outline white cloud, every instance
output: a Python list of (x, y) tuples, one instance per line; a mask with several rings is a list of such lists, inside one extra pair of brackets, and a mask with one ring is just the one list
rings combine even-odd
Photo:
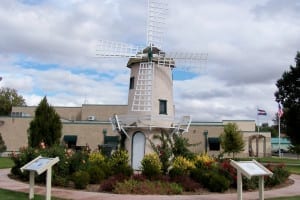
[[(121, 104), (127, 104), (127, 98), (129, 75), (129, 70), (126, 66), (126, 60), (104, 60), (94, 57), (97, 41), (101, 39), (112, 40), (140, 45), (144, 45), (146, 41), (146, 33), (147, 1), (108, 0), (102, 1), (95, 0), (39, 1), (31, 1), (3, 0), (0, 5), (0, 76), (4, 77), (0, 83), (0, 87), (11, 87), (17, 89), (25, 98), (28, 105), (36, 105), (45, 94), (51, 104), (70, 106), (81, 105), (86, 99), (88, 103)], [(169, 11), (165, 36), (165, 51), (201, 52), (209, 54), (206, 70), (200, 75), (191, 80), (175, 81), (174, 86), (174, 95), (178, 115), (185, 114), (192, 114), (195, 120), (214, 121), (225, 119), (255, 119), (257, 106), (261, 107), (271, 114), (265, 119), (270, 121), (277, 108), (273, 95), (276, 89), (275, 82), (290, 65), (294, 65), (294, 58), (300, 46), (300, 39), (299, 2), (291, 0), (283, 1), (277, 0), (227, 1), (207, 0), (191, 0), (187, 1), (169, 0)], [(25, 60), (30, 64), (24, 65)]]

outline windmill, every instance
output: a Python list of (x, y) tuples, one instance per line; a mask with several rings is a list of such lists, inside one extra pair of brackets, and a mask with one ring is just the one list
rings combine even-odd
[[(192, 67), (200, 67), (207, 59), (207, 54), (197, 53), (193, 53), (165, 52), (161, 50), (163, 45), (164, 31), (168, 4), (166, 0), (148, 0), (147, 42), (145, 47), (138, 46), (119, 42), (101, 40), (98, 45), (96, 56), (102, 58), (130, 58), (126, 66), (131, 69), (128, 99), (128, 111), (127, 115), (121, 116), (115, 115), (111, 118), (113, 129), (124, 135), (129, 139), (127, 143), (129, 152), (132, 148), (132, 164), (134, 168), (138, 168), (139, 162), (143, 157), (144, 153), (147, 152), (147, 147), (142, 146), (143, 141), (156, 131), (163, 129), (170, 133), (187, 132), (191, 121), (191, 116), (185, 116), (178, 120), (175, 117), (173, 98), (173, 82), (172, 71), (177, 63), (181, 63), (188, 71)], [(138, 150), (145, 149), (142, 153)]]

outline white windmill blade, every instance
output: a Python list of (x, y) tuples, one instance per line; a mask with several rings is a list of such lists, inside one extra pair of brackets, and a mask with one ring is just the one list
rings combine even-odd
[(176, 66), (182, 68), (189, 71), (198, 71), (199, 68), (204, 68), (206, 65), (208, 57), (208, 54), (206, 53), (196, 53), (178, 52), (166, 52), (164, 58), (167, 59), (174, 59), (175, 63)]
[(139, 46), (129, 44), (120, 42), (110, 41), (104, 40), (100, 40), (98, 46), (97, 44), (96, 55), (98, 57), (106, 58), (119, 57), (137, 57), (140, 52), (141, 52), (143, 48)]
[(166, 16), (168, 8), (167, 10), (168, 5), (167, 0), (148, 0), (148, 11), (147, 32), (147, 46), (154, 46), (158, 48), (161, 48), (162, 46), (164, 33)]

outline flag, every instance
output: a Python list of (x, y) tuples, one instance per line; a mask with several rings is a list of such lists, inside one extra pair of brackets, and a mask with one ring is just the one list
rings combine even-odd
[(257, 109), (257, 115), (267, 115), (266, 111), (261, 109)]
[(283, 111), (281, 106), (279, 102), (278, 105), (278, 117), (281, 118), (283, 114)]

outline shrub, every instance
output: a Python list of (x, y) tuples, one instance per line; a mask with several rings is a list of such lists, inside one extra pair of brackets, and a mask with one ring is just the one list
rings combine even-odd
[(227, 160), (223, 160), (219, 165), (219, 172), (223, 175), (229, 180), (230, 180), (231, 184), (232, 187), (236, 187), (237, 183), (237, 170), (230, 164), (230, 160), (226, 159)]
[(114, 192), (120, 194), (157, 194), (164, 195), (181, 194), (182, 192), (182, 187), (176, 183), (163, 182), (159, 181), (151, 181), (147, 180), (143, 181), (139, 181), (131, 179), (127, 180), (123, 181), (125, 182), (118, 182), (115, 187)]
[(206, 169), (196, 168), (192, 170), (191, 171), (190, 177), (197, 182), (203, 185), (203, 187), (208, 187), (209, 178), (210, 174), (208, 170)]
[(33, 149), (35, 148), (28, 147), (24, 147), (19, 149), (20, 153), (18, 154), (12, 154), (11, 157), (14, 163), (14, 165), (11, 170), (11, 173), (16, 176), (22, 179), (23, 180), (29, 180), (29, 175), (28, 171), (21, 172), (20, 168), (35, 158), (39, 155), (40, 155), (38, 150)]
[(244, 176), (242, 176), (243, 185), (243, 189), (246, 190), (254, 190), (258, 188), (259, 178), (260, 177), (254, 176), (256, 177), (251, 177), (251, 179), (249, 179)]
[(192, 179), (193, 179), (199, 183), (200, 183), (206, 188), (213, 192), (223, 192), (227, 190), (229, 188), (230, 184), (230, 180), (225, 177), (224, 175), (220, 174), (219, 174), (217, 170), (212, 170), (195, 168), (191, 171), (191, 175)]
[(104, 171), (100, 168), (97, 166), (93, 164), (94, 165), (89, 166), (88, 171), (90, 178), (90, 183), (93, 184), (100, 183), (105, 177)]
[(179, 156), (175, 158), (173, 163), (172, 168), (169, 173), (171, 177), (178, 176), (188, 175), (189, 174), (191, 169), (195, 168), (195, 167), (194, 163), (185, 158), (181, 156)]
[(7, 148), (0, 132), (0, 153), (4, 152), (4, 150), (5, 152)]
[(188, 176), (177, 176), (172, 178), (172, 182), (179, 183), (177, 184), (181, 185), (184, 190), (184, 191), (188, 191), (195, 192), (197, 189), (201, 188), (201, 184), (193, 180), (193, 179)]
[(195, 167), (200, 168), (205, 168), (207, 169), (213, 166), (214, 163), (215, 165), (215, 159), (206, 154), (201, 154), (203, 155), (197, 155), (194, 160)]
[(227, 191), (230, 185), (230, 181), (224, 176), (220, 174), (216, 173), (210, 173), (208, 185), (208, 189), (212, 192), (222, 192)]
[(114, 152), (109, 160), (110, 170), (111, 168), (111, 173), (114, 175), (120, 174), (124, 174), (124, 175), (129, 177), (130, 176), (133, 174), (133, 170), (130, 165), (129, 167), (128, 161), (129, 159), (128, 152), (124, 150), (118, 150)]
[(69, 159), (69, 173), (72, 174), (75, 172), (80, 171), (86, 171), (88, 166), (87, 167), (88, 154), (85, 152), (80, 151), (76, 151), (74, 154), (73, 153)]
[(142, 174), (146, 176), (148, 178), (158, 177), (162, 172), (161, 169), (162, 169), (162, 165), (159, 158), (157, 154), (153, 153), (155, 154), (149, 154), (144, 156), (143, 160), (141, 161), (142, 169)]
[(89, 154), (88, 161), (93, 164), (100, 165), (102, 165), (105, 161), (105, 157), (102, 153), (98, 152), (93, 152)]
[(273, 172), (273, 176), (272, 177), (268, 177), (265, 182), (266, 186), (274, 186), (283, 183), (287, 180), (290, 175), (290, 174), (285, 165), (275, 165), (277, 166), (268, 165), (267, 168)]
[(107, 179), (103, 181), (102, 182), (99, 189), (100, 193), (102, 191), (111, 192), (113, 191), (117, 183), (120, 182), (124, 181), (126, 178), (127, 177), (121, 174), (120, 175), (116, 175), (112, 176)]
[(90, 180), (90, 177), (88, 173), (84, 171), (79, 171), (75, 172), (72, 176), (72, 179), (74, 183), (76, 189), (85, 189), (87, 186)]

